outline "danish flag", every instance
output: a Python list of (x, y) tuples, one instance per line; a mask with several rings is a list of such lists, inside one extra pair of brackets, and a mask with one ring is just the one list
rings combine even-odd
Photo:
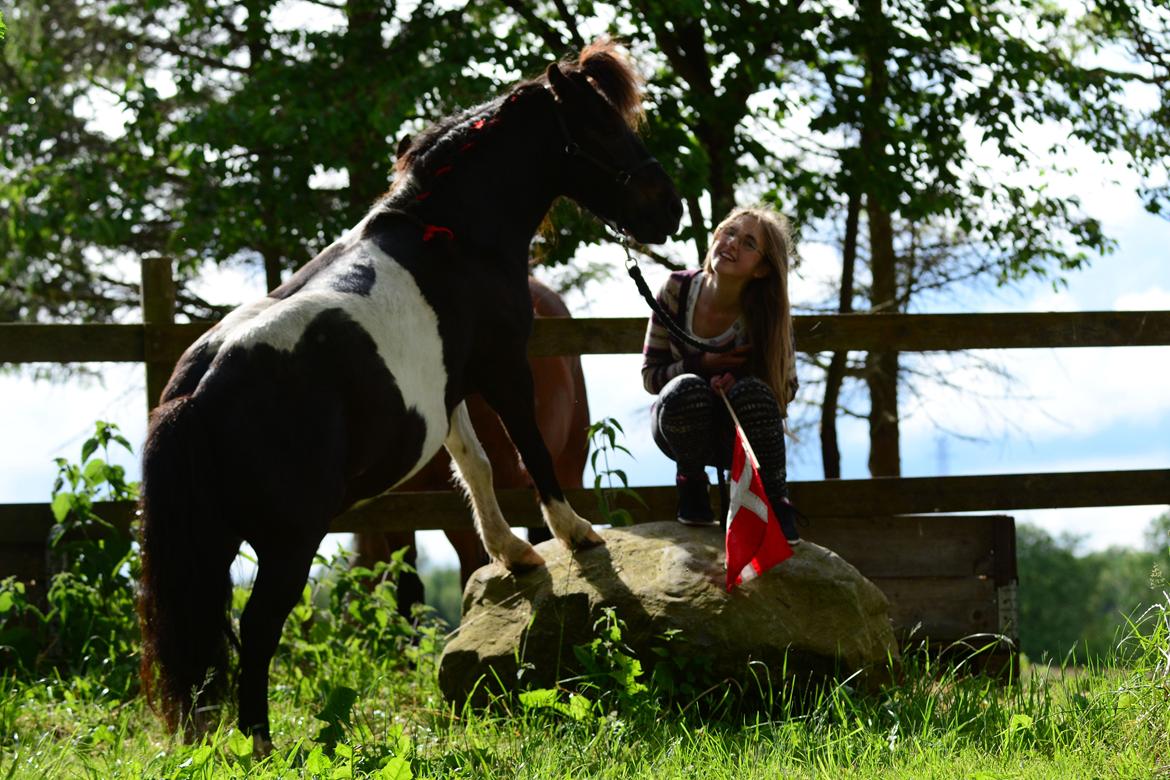
[(732, 458), (730, 496), (725, 545), (726, 553), (727, 588), (729, 592), (737, 585), (755, 578), (791, 556), (793, 552), (782, 532), (778, 518), (768, 501), (758, 473), (759, 464), (733, 412), (736, 434)]

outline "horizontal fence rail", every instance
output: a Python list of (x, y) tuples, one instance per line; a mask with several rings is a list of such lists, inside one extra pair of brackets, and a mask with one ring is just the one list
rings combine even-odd
[[(1170, 503), (1170, 469), (1099, 472), (1073, 472), (913, 478), (879, 478), (800, 482), (790, 483), (790, 498), (815, 523), (817, 517), (847, 518), (977, 511), (997, 511), (1162, 504)], [(331, 526), (331, 532), (394, 531), (472, 528), (470, 510), (461, 492), (453, 490), (383, 494), (336, 517)], [(42, 544), (54, 522), (48, 504), (0, 504), (0, 544)], [(619, 494), (613, 506), (627, 509), (638, 523), (675, 516), (677, 494), (674, 486), (634, 487), (646, 506)], [(532, 490), (509, 489), (496, 491), (505, 517), (514, 525), (532, 527), (544, 525)], [(125, 531), (133, 518), (135, 505), (128, 502), (98, 502), (94, 508), (100, 517)], [(602, 522), (592, 489), (565, 489), (566, 496), (578, 512), (591, 522)]]
[[(1170, 311), (954, 314), (816, 314), (797, 316), (794, 323), (797, 348), (803, 352), (848, 351), (932, 352), (971, 349), (1003, 349), (1170, 346)], [(856, 518), (907, 514), (1163, 504), (1170, 503), (1170, 470), (847, 480), (792, 483), (792, 500), (812, 517)], [(111, 362), (145, 363), (148, 400), (157, 399), (175, 362), (187, 346), (214, 325), (210, 323), (174, 324), (175, 287), (168, 258), (149, 258), (143, 262), (143, 324), (0, 324), (0, 364)], [(458, 492), (430, 493), (392, 493), (370, 501), (335, 518), (332, 531), (470, 528), (469, 510)], [(620, 318), (537, 318), (529, 348), (532, 356), (640, 353), (646, 326), (646, 316)], [(53, 521), (47, 504), (0, 505), (0, 544), (42, 546)], [(674, 486), (636, 488), (646, 507), (619, 496), (615, 502), (640, 521), (674, 516), (676, 496)], [(538, 526), (542, 521), (531, 490), (500, 490), (500, 503), (511, 523)], [(577, 510), (592, 521), (601, 521), (591, 490), (567, 490)], [(135, 507), (124, 503), (98, 506), (100, 516), (127, 529)]]
[[(810, 353), (826, 351), (900, 351), (917, 352), (996, 349), (1170, 346), (1170, 311), (1125, 311), (1113, 312), (946, 314), (878, 314), (804, 315), (793, 318), (798, 350)], [(0, 363), (58, 362), (175, 362), (190, 343), (211, 327), (211, 323), (60, 325), (0, 323)], [(535, 356), (574, 354), (620, 354), (641, 352), (647, 317), (618, 318), (541, 318), (535, 321), (529, 352)]]

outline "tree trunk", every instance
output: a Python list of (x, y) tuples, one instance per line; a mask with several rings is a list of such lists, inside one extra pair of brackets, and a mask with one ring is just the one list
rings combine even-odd
[[(257, 241), (256, 249), (261, 255), (264, 267), (266, 288), (270, 292), (281, 284), (284, 261), (279, 240), (272, 238), (280, 235), (281, 231), (273, 206), (279, 194), (274, 182), (275, 161), (271, 150), (265, 149), (258, 152), (256, 163), (257, 189), (256, 193), (258, 214), (266, 229)], [(247, 17), (245, 23), (245, 32), (248, 43), (249, 67), (254, 71), (258, 69), (270, 47), (270, 41), (266, 29), (265, 4), (256, 0), (246, 3)]]
[[(900, 463), (898, 403), (898, 384), (899, 356), (897, 352), (872, 352), (867, 355), (866, 374), (871, 399), (869, 468), (871, 476), (900, 476)], [(893, 312), (896, 298), (896, 260), (893, 249), (893, 238), (889, 212), (872, 201), (867, 201), (867, 212), (870, 225), (872, 284), (871, 306), (874, 313)]]
[[(863, 180), (867, 183), (866, 206), (869, 226), (871, 277), (871, 310), (875, 313), (888, 313), (896, 311), (897, 291), (896, 259), (890, 210), (883, 197), (882, 179), (890, 175), (886, 149), (889, 121), (885, 106), (888, 88), (888, 63), (889, 57), (888, 24), (880, 0), (860, 0), (859, 9), (861, 22), (867, 41), (865, 54), (866, 76), (866, 101), (862, 111), (861, 150), (867, 174)], [(867, 356), (866, 373), (871, 400), (869, 469), (872, 476), (900, 476), (898, 401), (898, 354), (894, 352), (872, 352)]]
[[(825, 479), (837, 479), (841, 477), (840, 456), (836, 425), (838, 402), (847, 363), (848, 351), (837, 351), (833, 355), (827, 372), (820, 429), (823, 470)], [(848, 200), (843, 250), (843, 263), (839, 302), (839, 311), (843, 314), (853, 312), (852, 306), (860, 207), (860, 195), (856, 192), (851, 192)]]
[[(352, 220), (359, 219), (387, 188), (390, 148), (386, 140), (370, 122), (360, 124), (345, 152), (346, 165), (349, 177), (348, 197)], [(348, 24), (345, 36), (345, 55), (349, 73), (361, 73), (364, 68), (379, 68), (388, 56), (382, 40), (382, 24), (386, 7), (392, 5), (375, 0), (350, 0), (344, 5)], [(356, 116), (364, 116), (368, 109), (361, 94), (354, 94), (354, 103), (347, 108)]]

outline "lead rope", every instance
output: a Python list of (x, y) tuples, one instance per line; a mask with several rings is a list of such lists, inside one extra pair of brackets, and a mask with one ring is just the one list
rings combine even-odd
[(671, 334), (700, 351), (711, 353), (728, 353), (736, 347), (734, 341), (724, 345), (712, 345), (698, 340), (685, 330), (658, 302), (650, 289), (632, 252), (629, 239), (615, 228), (614, 224), (603, 218), (597, 217), (610, 231), (612, 239), (621, 244), (626, 254), (625, 268), (648, 305)]

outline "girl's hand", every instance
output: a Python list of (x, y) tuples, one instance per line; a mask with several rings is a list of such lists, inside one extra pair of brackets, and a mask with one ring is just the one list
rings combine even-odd
[(711, 377), (709, 381), (712, 389), (716, 392), (721, 392), (726, 393), (734, 386), (737, 380), (731, 373), (723, 373)]
[(746, 363), (751, 350), (750, 345), (744, 345), (725, 353), (711, 353), (705, 352), (701, 355), (699, 364), (702, 374), (713, 377), (720, 374), (740, 368)]

